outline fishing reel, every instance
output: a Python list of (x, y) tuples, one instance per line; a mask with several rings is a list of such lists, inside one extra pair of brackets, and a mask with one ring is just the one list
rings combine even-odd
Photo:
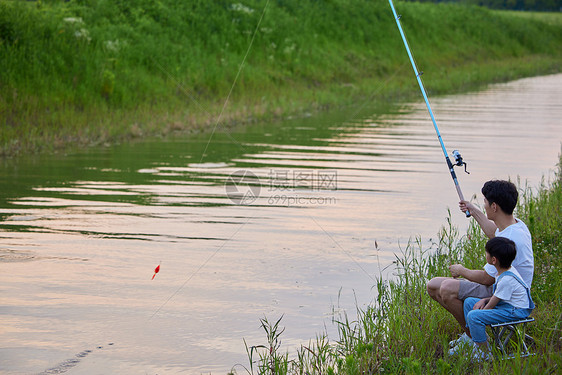
[(456, 166), (460, 166), (460, 167), (464, 166), (464, 169), (465, 173), (469, 174), (471, 173), (467, 171), (467, 163), (463, 161), (463, 159), (459, 151), (458, 150), (454, 150), (452, 153), (452, 157), (453, 156), (455, 161), (454, 165)]

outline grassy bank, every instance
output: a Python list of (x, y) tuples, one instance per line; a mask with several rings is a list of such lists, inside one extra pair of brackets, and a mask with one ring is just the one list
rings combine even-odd
[(345, 314), (335, 320), (340, 336), (336, 341), (321, 335), (307, 346), (299, 348), (297, 356), (291, 356), (279, 349), (283, 323), (261, 320), (267, 335), (267, 341), (261, 346), (247, 346), (250, 362), (246, 367), (236, 366), (233, 373), (268, 374), (371, 374), (375, 373), (406, 374), (507, 374), (559, 374), (562, 364), (562, 156), (556, 179), (532, 194), (530, 189), (523, 189), (516, 215), (527, 223), (533, 238), (535, 274), (531, 293), (537, 306), (531, 316), (537, 320), (527, 326), (527, 333), (535, 338), (534, 356), (503, 361), (496, 360), (488, 363), (473, 363), (465, 357), (452, 357), (448, 355), (448, 343), (461, 332), (457, 322), (426, 294), (426, 282), (436, 276), (449, 276), (448, 264), (460, 262), (470, 268), (477, 269), (483, 266), (485, 237), (477, 225), (472, 225), (466, 235), (461, 235), (450, 224), (445, 226), (439, 234), (439, 241), (430, 248), (423, 248), (421, 240), (412, 241), (395, 260), (394, 265), (398, 276), (391, 280), (378, 279), (376, 285), (377, 299), (366, 311), (358, 311), (358, 320), (350, 321)]
[[(387, 1), (338, 0), (312, 1), (285, 0), (281, 1), (252, 0), (230, 1), (191, 0), (182, 2), (138, 0), (130, 1), (88, 0), (61, 1), (0, 1), (0, 156), (6, 156), (118, 141), (139, 137), (227, 125), (236, 122), (269, 118), (336, 105), (349, 105), (361, 98), (396, 101), (420, 96)], [(451, 4), (426, 4), (398, 2), (397, 6), (430, 95), (470, 90), (485, 84), (562, 70), (562, 19), (558, 13), (548, 17), (523, 17), (517, 14)]]

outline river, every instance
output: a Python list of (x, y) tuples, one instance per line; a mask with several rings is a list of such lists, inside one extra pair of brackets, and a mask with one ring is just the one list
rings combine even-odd
[[(259, 319), (265, 317), (287, 328), (281, 336), (283, 347), (290, 351), (325, 331), (333, 340), (336, 330), (331, 322), (334, 314), (366, 306), (374, 298), (374, 277), (393, 277), (389, 266), (410, 238), (420, 235), (424, 246), (430, 247), (451, 208), (452, 221), (462, 234), (469, 222), (457, 209), (458, 199), (423, 101), (382, 109), (347, 109), (268, 124), (255, 124), (223, 131), (87, 149), (71, 153), (25, 158), (0, 163), (0, 373), (13, 374), (46, 373), (99, 374), (225, 374), (236, 364), (248, 365), (245, 346), (266, 343)], [(494, 85), (480, 92), (432, 98), (432, 105), (447, 149), (460, 149), (470, 173), (456, 169), (465, 196), (482, 202), (480, 187), (491, 178), (519, 178), (532, 189), (553, 175), (562, 139), (562, 73)]]

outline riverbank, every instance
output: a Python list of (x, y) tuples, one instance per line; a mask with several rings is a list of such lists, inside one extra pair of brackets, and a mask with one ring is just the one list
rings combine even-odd
[[(526, 332), (534, 338), (535, 345), (532, 349), (534, 356), (503, 361), (473, 363), (465, 356), (452, 357), (448, 355), (449, 341), (456, 338), (460, 331), (457, 321), (426, 294), (426, 282), (436, 276), (448, 276), (448, 264), (461, 263), (475, 270), (482, 266), (482, 250), (487, 239), (474, 221), (465, 236), (449, 223), (439, 233), (438, 241), (429, 248), (425, 248), (419, 238), (410, 242), (394, 262), (396, 278), (389, 280), (379, 277), (374, 288), (377, 293), (376, 302), (364, 310), (358, 310), (358, 320), (350, 321), (345, 313), (334, 319), (340, 335), (336, 340), (320, 335), (307, 346), (298, 349), (296, 359), (279, 350), (283, 329), (281, 320), (275, 322), (262, 319), (262, 326), (267, 335), (267, 341), (262, 345), (247, 344), (250, 365), (239, 373), (278, 374), (365, 374), (380, 373), (403, 374), (497, 374), (513, 373), (550, 374), (562, 366), (562, 255), (562, 154), (555, 180), (541, 187), (533, 195), (530, 189), (522, 190), (516, 215), (527, 224), (532, 235), (535, 265), (532, 295), (537, 306), (531, 315), (536, 321), (528, 325)], [(236, 374), (240, 367), (236, 365), (232, 372)]]
[[(6, 157), (122, 142), (149, 136), (164, 136), (179, 132), (206, 131), (216, 128), (224, 129), (234, 124), (285, 117), (330, 107), (376, 102), (391, 103), (419, 98), (419, 92), (388, 4), (358, 1), (319, 3), (250, 1), (218, 4), (201, 0), (177, 4), (173, 1), (116, 3), (91, 0), (83, 2), (0, 2), (0, 72), (0, 157)], [(558, 13), (548, 17), (527, 17), (512, 13), (450, 4), (399, 3), (397, 7), (407, 33), (430, 96), (477, 89), (486, 84), (561, 71), (562, 19)]]

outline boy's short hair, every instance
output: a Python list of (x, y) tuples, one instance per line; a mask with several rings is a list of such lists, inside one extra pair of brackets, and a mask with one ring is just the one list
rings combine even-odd
[(509, 215), (513, 214), (513, 212), (517, 204), (518, 198), (518, 192), (516, 186), (512, 182), (503, 180), (492, 180), (486, 182), (482, 188), (482, 193), (490, 205), (495, 203), (501, 208), (503, 212)]
[(499, 260), (500, 267), (505, 268), (509, 268), (516, 255), (516, 247), (515, 243), (511, 240), (507, 238), (503, 237), (495, 237), (487, 241), (485, 247), (486, 251), (492, 256)]

